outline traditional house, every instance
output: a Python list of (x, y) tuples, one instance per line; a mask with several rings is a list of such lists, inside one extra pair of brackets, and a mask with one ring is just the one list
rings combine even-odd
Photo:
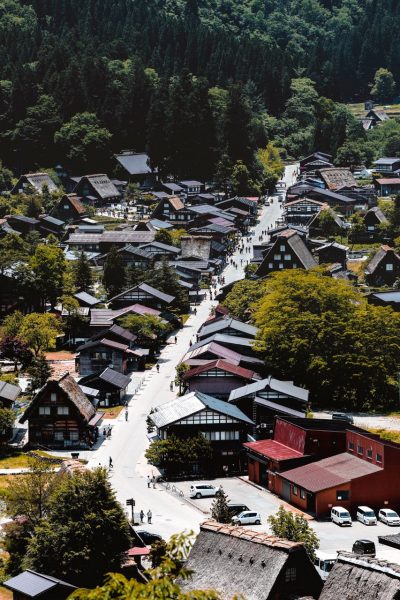
[(44, 238), (50, 234), (60, 237), (64, 234), (65, 225), (64, 221), (48, 215), (43, 216), (39, 216), (39, 223), (38, 227), (39, 231)]
[(80, 201), (77, 195), (72, 193), (63, 195), (59, 201), (51, 211), (51, 216), (59, 219), (67, 223), (76, 223), (87, 216), (87, 209)]
[(198, 339), (202, 339), (207, 338), (217, 333), (222, 333), (226, 335), (236, 336), (254, 339), (257, 333), (257, 328), (249, 324), (240, 321), (228, 316), (209, 324), (207, 320), (197, 334)]
[(20, 419), (20, 423), (29, 422), (28, 431), (30, 445), (41, 445), (49, 447), (68, 448), (79, 447), (92, 444), (96, 437), (96, 428), (102, 419), (102, 414), (97, 414), (94, 407), (82, 391), (79, 384), (67, 373), (57, 379), (49, 379), (34, 397), (30, 404)]
[(35, 193), (42, 194), (43, 192), (43, 188), (46, 187), (50, 193), (57, 191), (57, 187), (54, 182), (48, 174), (49, 173), (32, 173), (21, 175), (21, 176), (11, 191), (11, 194), (20, 194), (25, 193), (31, 188)]
[(196, 195), (204, 191), (204, 184), (198, 181), (194, 180), (182, 180), (184, 181), (179, 181), (179, 184), (182, 189), (183, 194), (188, 198)]
[(346, 448), (346, 430), (349, 428), (357, 430), (344, 421), (336, 420), (302, 418), (283, 416), (276, 416), (274, 424), (272, 439), (265, 439), (254, 442), (249, 442), (244, 444), (247, 454), (249, 480), (268, 489), (273, 492), (277, 493), (276, 478), (277, 474), (316, 460), (344, 452)]
[(381, 225), (386, 225), (389, 223), (388, 220), (381, 209), (377, 206), (369, 209), (365, 215), (363, 220), (366, 228), (368, 232), (374, 233)]
[[(350, 227), (350, 224), (346, 223), (343, 218), (331, 209), (329, 209), (331, 214), (333, 217), (333, 222), (330, 226), (330, 235), (346, 235), (347, 231)], [(321, 221), (320, 217), (326, 216), (323, 210), (313, 216), (308, 224), (309, 235), (312, 237), (315, 236), (325, 236), (325, 229)]]
[(120, 308), (131, 305), (135, 303), (142, 303), (148, 306), (160, 310), (164, 309), (175, 301), (175, 297), (162, 292), (145, 283), (140, 283), (110, 299), (111, 306), (115, 308)]
[(40, 598), (40, 600), (67, 600), (76, 588), (76, 587), (64, 581), (51, 576), (39, 573), (28, 569), (9, 579), (4, 582), (4, 587), (12, 592), (12, 596), (13, 600), (24, 600)]
[(151, 231), (136, 231), (132, 229), (126, 229), (121, 231), (105, 231), (100, 234), (88, 233), (72, 233), (66, 241), (66, 243), (71, 250), (95, 252), (108, 252), (114, 246), (118, 248), (128, 245), (141, 246), (154, 240), (155, 234)]
[(151, 214), (151, 219), (160, 219), (177, 225), (184, 226), (191, 218), (190, 214), (180, 198), (176, 196), (169, 196), (160, 200)]
[(309, 250), (299, 235), (294, 231), (290, 229), (281, 233), (276, 239), (272, 246), (265, 254), (261, 264), (256, 272), (256, 276), (263, 277), (272, 272), (287, 269), (291, 269), (302, 268), (307, 270), (314, 268), (317, 264)]
[(161, 182), (161, 187), (165, 190), (168, 195), (177, 196), (181, 195), (183, 191), (183, 187), (176, 183), (172, 182)]
[(314, 252), (314, 256), (316, 257), (318, 264), (330, 264), (339, 263), (345, 270), (347, 263), (347, 255), (349, 248), (343, 245), (336, 242), (330, 242), (315, 248)]
[(286, 500), (319, 517), (328, 516), (332, 506), (339, 504), (355, 514), (358, 506), (364, 504), (367, 497), (369, 506), (375, 510), (384, 506), (397, 507), (400, 503), (400, 475), (398, 467), (400, 459), (400, 444), (381, 439), (379, 435), (353, 428), (348, 428), (346, 434), (346, 452), (280, 473), (277, 477), (276, 486), (279, 494)]
[(108, 367), (98, 373), (94, 373), (81, 378), (79, 381), (79, 386), (88, 386), (98, 391), (98, 399), (101, 406), (107, 407), (121, 404), (126, 395), (128, 386), (130, 382), (130, 377)]
[(396, 290), (388, 290), (390, 291), (372, 293), (367, 296), (368, 303), (379, 306), (389, 306), (393, 308), (396, 312), (400, 312), (400, 291)]
[(107, 333), (104, 338), (96, 339), (91, 339), (77, 348), (78, 355), (76, 358), (76, 367), (81, 376), (84, 376), (103, 371), (107, 367), (121, 373), (126, 374), (128, 370), (128, 359), (130, 355), (134, 354), (134, 351), (130, 349), (128, 344), (115, 341), (106, 337)]
[(374, 184), (379, 196), (383, 197), (395, 195), (400, 192), (400, 177), (394, 177), (392, 178), (380, 178), (375, 180)]
[(365, 118), (370, 119), (371, 119), (373, 123), (373, 127), (374, 127), (383, 123), (388, 120), (389, 120), (390, 117), (388, 115), (384, 110), (380, 109), (372, 108), (367, 114)]
[(261, 378), (259, 374), (251, 370), (239, 366), (222, 359), (218, 359), (213, 361), (208, 362), (203, 365), (192, 368), (183, 375), (184, 389), (189, 392), (198, 391), (206, 394), (210, 394), (217, 398), (227, 400), (231, 391)]
[(308, 401), (309, 391), (294, 385), (291, 381), (281, 381), (270, 376), (270, 377), (255, 382), (234, 390), (229, 394), (229, 402), (236, 405), (248, 416), (254, 421), (255, 425), (252, 433), (258, 433), (258, 435), (264, 437), (270, 434), (274, 420), (277, 415), (284, 416), (305, 417)]
[(34, 231), (38, 231), (39, 229), (40, 221), (37, 219), (21, 215), (12, 215), (7, 217), (7, 221), (10, 226), (15, 230), (20, 233), (25, 235)]
[(352, 173), (349, 169), (345, 168), (329, 168), (327, 169), (320, 169), (318, 173), (324, 182), (328, 189), (334, 191), (346, 186), (350, 187), (357, 186), (357, 183)]
[(148, 315), (159, 316), (162, 314), (157, 310), (137, 303), (118, 310), (106, 309), (92, 309), (90, 312), (90, 327), (97, 331), (100, 329), (110, 328), (117, 319), (128, 314), (141, 315)]
[(374, 167), (374, 171), (387, 175), (394, 176), (396, 172), (400, 170), (400, 158), (396, 157), (382, 157), (373, 163)]
[(124, 175), (122, 176), (128, 176), (129, 181), (133, 183), (138, 183), (143, 188), (148, 188), (153, 186), (157, 179), (157, 168), (152, 169), (149, 156), (145, 153), (137, 153), (127, 150), (115, 155), (115, 158)]
[(19, 386), (15, 385), (2, 381), (0, 381), (0, 406), (4, 408), (12, 408), (16, 400), (21, 393), (21, 389)]
[[(182, 439), (196, 437), (200, 434), (211, 442), (214, 452), (213, 468), (216, 472), (222, 471), (224, 466), (234, 470), (242, 470), (243, 462), (240, 457), (243, 452), (242, 445), (247, 439), (247, 434), (253, 422), (236, 407), (228, 403), (208, 395), (195, 391), (179, 397), (171, 401), (156, 407), (149, 417), (157, 429), (158, 436), (162, 439), (167, 439), (172, 435)], [(196, 471), (196, 465), (192, 465), (194, 474)]]
[(318, 151), (300, 160), (300, 173), (318, 170), (322, 168), (328, 168), (333, 167), (332, 159), (333, 160), (332, 155), (322, 152)]
[(73, 192), (84, 199), (83, 200), (92, 204), (101, 206), (102, 205), (120, 200), (121, 194), (106, 174), (95, 174), (91, 175), (87, 175), (80, 178)]
[(92, 295), (84, 291), (81, 291), (74, 294), (74, 298), (78, 301), (81, 307), (85, 307), (92, 308), (97, 305), (102, 301)]
[(381, 247), (372, 258), (365, 270), (366, 281), (368, 285), (377, 286), (381, 286), (385, 285), (392, 286), (398, 277), (400, 277), (400, 256), (396, 253), (394, 249), (386, 245), (382, 245)]
[(357, 599), (370, 600), (397, 600), (400, 596), (400, 568), (397, 564), (366, 555), (353, 554), (349, 552), (340, 551), (324, 585), (319, 600), (353, 600)]
[(214, 333), (214, 334), (206, 338), (200, 340), (191, 346), (191, 350), (193, 351), (213, 343), (219, 344), (232, 351), (239, 352), (243, 355), (247, 356), (249, 359), (253, 360), (256, 355), (254, 348), (254, 340), (250, 338), (241, 336), (234, 336), (223, 333)]
[(323, 202), (321, 202), (304, 197), (287, 203), (284, 206), (284, 210), (283, 215), (285, 220), (289, 225), (292, 224), (307, 225), (311, 219), (323, 209), (329, 207)]
[(307, 192), (308, 197), (325, 203), (335, 210), (347, 216), (353, 214), (357, 202), (356, 198), (349, 197), (343, 194), (326, 189), (311, 188)]
[[(128, 244), (117, 250), (119, 256), (125, 268), (129, 267), (133, 267), (142, 271), (146, 271), (152, 267), (153, 263), (153, 254), (152, 254), (142, 247), (135, 246)], [(108, 253), (100, 256), (95, 260), (98, 265), (104, 266)]]
[(146, 252), (155, 260), (160, 260), (164, 258), (168, 259), (169, 258), (173, 259), (180, 255), (181, 251), (178, 247), (171, 245), (162, 243), (157, 241), (154, 241), (139, 247), (140, 249)]
[(295, 598), (318, 598), (322, 587), (322, 581), (307, 553), (303, 544), (280, 539), (259, 531), (253, 531), (235, 526), (222, 524), (212, 521), (208, 521), (200, 525), (200, 531), (187, 559), (185, 566), (193, 575), (189, 578), (179, 582), (184, 593), (196, 590), (215, 590), (223, 600), (230, 600), (234, 597), (242, 597), (248, 600), (273, 600)]

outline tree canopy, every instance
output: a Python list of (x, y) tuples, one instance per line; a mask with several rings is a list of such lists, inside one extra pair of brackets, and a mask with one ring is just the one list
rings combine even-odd
[(268, 520), (272, 533), (278, 537), (291, 541), (303, 543), (312, 561), (316, 556), (316, 551), (319, 547), (319, 541), (316, 534), (305, 518), (301, 515), (288, 511), (281, 505), (275, 515), (269, 515)]

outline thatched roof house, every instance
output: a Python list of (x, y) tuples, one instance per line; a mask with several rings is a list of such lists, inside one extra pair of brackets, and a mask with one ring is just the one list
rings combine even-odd
[(400, 566), (386, 561), (345, 552), (341, 552), (325, 584), (319, 600), (356, 600), (360, 599), (367, 600), (398, 600), (400, 596)]
[(302, 544), (280, 539), (263, 533), (228, 525), (220, 524), (214, 521), (207, 521), (201, 525), (199, 534), (187, 560), (185, 567), (194, 573), (189, 580), (180, 582), (183, 591), (215, 589), (223, 600), (242, 595), (247, 600), (265, 600), (276, 598), (307, 596), (317, 598), (322, 587), (322, 583)]

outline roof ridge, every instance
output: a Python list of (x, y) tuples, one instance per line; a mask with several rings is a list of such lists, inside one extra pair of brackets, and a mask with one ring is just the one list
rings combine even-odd
[(209, 531), (228, 536), (239, 538), (248, 541), (253, 542), (289, 553), (292, 550), (296, 548), (304, 547), (303, 543), (299, 542), (294, 542), (258, 531), (243, 529), (234, 525), (222, 524), (212, 520), (208, 520), (200, 524), (200, 531)]

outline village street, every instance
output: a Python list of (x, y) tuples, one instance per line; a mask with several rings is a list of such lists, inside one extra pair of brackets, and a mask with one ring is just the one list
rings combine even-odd
[[(126, 499), (132, 498), (136, 501), (135, 512), (139, 513), (142, 508), (146, 514), (150, 507), (153, 514), (153, 530), (167, 537), (184, 529), (195, 529), (204, 518), (204, 514), (181, 498), (165, 490), (163, 486), (157, 485), (155, 489), (147, 487), (146, 476), (153, 473), (154, 469), (146, 463), (144, 453), (149, 443), (146, 428), (146, 418), (152, 407), (167, 402), (176, 396), (176, 391), (170, 391), (170, 385), (175, 377), (175, 369), (189, 346), (190, 340), (195, 341), (196, 332), (207, 318), (215, 302), (209, 300), (209, 296), (197, 308), (197, 315), (192, 312), (184, 327), (177, 334), (177, 344), (172, 336), (160, 355), (159, 361), (160, 369), (158, 374), (155, 367), (144, 374), (133, 375), (128, 391), (130, 396), (129, 407), (129, 420), (125, 421), (124, 412), (114, 421), (112, 437), (104, 441), (96, 451), (80, 453), (88, 458), (90, 467), (101, 465), (108, 467), (110, 456), (114, 465), (110, 473), (111, 481), (121, 503), (126, 507)], [(262, 231), (274, 225), (281, 215), (281, 207), (276, 198), (270, 206), (263, 206), (259, 221), (253, 231), (249, 245), (258, 242)], [(245, 261), (250, 261), (252, 253), (235, 254), (231, 257), (238, 264), (238, 268), (228, 265), (223, 273), (226, 283), (244, 278)], [(285, 180), (287, 184), (292, 182), (297, 165), (286, 167)], [(240, 266), (240, 259), (246, 258)]]

